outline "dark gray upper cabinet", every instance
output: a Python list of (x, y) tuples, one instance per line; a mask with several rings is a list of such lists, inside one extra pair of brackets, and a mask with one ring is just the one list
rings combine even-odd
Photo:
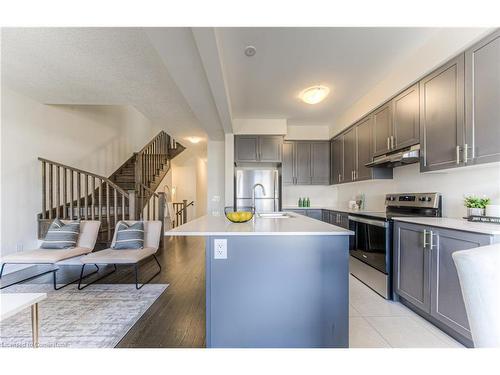
[(461, 147), (464, 143), (464, 55), (462, 54), (438, 69), (420, 81), (420, 116), (421, 158), (421, 171), (428, 171), (455, 167), (461, 165), (461, 159), (460, 155)]
[(392, 134), (392, 121), (391, 104), (387, 103), (373, 112), (373, 152), (374, 156), (376, 156), (387, 153), (391, 150), (391, 140), (390, 138)]
[(368, 168), (364, 165), (372, 161), (373, 155), (373, 116), (369, 115), (360, 121), (344, 133), (332, 139), (331, 165), (332, 171), (332, 183), (335, 184), (374, 179), (389, 179), (393, 177), (393, 169), (381, 167)]
[(465, 52), (465, 94), (466, 116), (466, 138), (462, 150), (462, 160), (464, 164), (475, 164), (500, 161), (500, 31), (496, 31)]
[(356, 143), (357, 145), (356, 136), (356, 127), (352, 127), (343, 135), (344, 151), (343, 159), (344, 161), (344, 177), (342, 182), (350, 182), (354, 181), (354, 174), (356, 169), (357, 161), (357, 152)]
[(330, 181), (330, 142), (315, 142), (311, 144), (311, 184), (317, 184), (328, 185)]
[(295, 143), (286, 141), (283, 144), (283, 149), (282, 172), (282, 183), (286, 185), (295, 184)]
[(235, 162), (282, 162), (282, 150), (283, 138), (280, 136), (268, 136), (246, 135), (237, 135), (235, 138)]
[(296, 176), (296, 184), (311, 184), (311, 144), (308, 142), (296, 142), (295, 166)]
[(340, 136), (332, 139), (331, 143), (332, 149), (331, 154), (332, 164), (331, 162), (332, 168), (331, 174), (332, 176), (332, 184), (338, 184), (343, 182), (344, 168), (344, 151), (343, 136)]
[(313, 184), (320, 185), (328, 185), (330, 182), (330, 143), (327, 141), (285, 141), (283, 147), (282, 178), (283, 184), (288, 184), (309, 185)]
[(424, 246), (424, 227), (418, 225), (398, 222), (395, 226), (394, 237), (394, 266), (395, 270), (394, 275), (394, 287), (397, 294), (404, 298), (423, 311), (430, 313), (430, 254)]
[(356, 126), (357, 130), (357, 166), (356, 171), (354, 176), (356, 181), (363, 180), (369, 180), (372, 176), (372, 169), (365, 167), (365, 163), (366, 164), (372, 161), (373, 154), (372, 153), (372, 130), (373, 118), (374, 117), (370, 116), (360, 121)]
[(282, 162), (282, 150), (283, 138), (280, 136), (259, 136), (259, 160), (262, 162)]
[(393, 131), (393, 138), (390, 143), (394, 150), (414, 145), (419, 143), (420, 122), (419, 119), (419, 85), (415, 84), (397, 96), (392, 101)]
[(253, 162), (258, 161), (258, 136), (235, 136), (235, 161), (244, 162)]

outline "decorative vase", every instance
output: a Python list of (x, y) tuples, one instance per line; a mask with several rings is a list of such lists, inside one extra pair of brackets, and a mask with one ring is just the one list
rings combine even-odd
[(473, 216), (484, 216), (484, 209), (482, 208), (467, 208), (467, 213), (468, 217)]

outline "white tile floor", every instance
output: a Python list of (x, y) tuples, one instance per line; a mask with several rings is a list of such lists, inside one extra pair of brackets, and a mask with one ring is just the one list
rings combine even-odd
[(350, 347), (357, 348), (459, 348), (463, 346), (445, 333), (410, 310), (400, 303), (386, 300), (381, 297), (354, 277), (350, 276), (350, 307), (349, 311), (350, 319)]

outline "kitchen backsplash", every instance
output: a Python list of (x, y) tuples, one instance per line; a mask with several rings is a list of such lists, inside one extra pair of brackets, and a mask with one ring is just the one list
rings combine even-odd
[(329, 186), (315, 185), (311, 186), (305, 185), (292, 185), (290, 186), (284, 186), (282, 194), (283, 196), (282, 206), (297, 206), (299, 198), (309, 197), (311, 206), (332, 206), (337, 204), (337, 192), (335, 186)]
[(467, 213), (463, 205), (463, 197), (468, 194), (485, 195), (491, 198), (493, 203), (500, 204), (500, 164), (486, 165), (458, 169), (445, 172), (420, 173), (418, 163), (394, 169), (394, 180), (374, 180), (334, 186), (285, 186), (283, 190), (283, 206), (297, 205), (298, 197), (310, 197), (312, 206), (328, 206), (347, 207), (349, 200), (353, 199), (357, 194), (365, 193), (365, 210), (381, 211), (385, 210), (384, 201), (386, 193), (417, 192), (440, 192), (443, 196), (443, 215), (450, 217), (463, 217)]

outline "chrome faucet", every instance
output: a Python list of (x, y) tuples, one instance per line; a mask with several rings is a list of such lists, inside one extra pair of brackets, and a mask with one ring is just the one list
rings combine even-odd
[(255, 192), (257, 187), (261, 187), (262, 191), (262, 192), (264, 195), (266, 194), (265, 189), (263, 185), (259, 183), (257, 183), (252, 186), (252, 204), (255, 210)]

